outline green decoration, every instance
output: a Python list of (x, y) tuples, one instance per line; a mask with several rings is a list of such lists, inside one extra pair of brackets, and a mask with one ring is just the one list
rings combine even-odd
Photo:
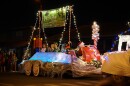
[(54, 9), (42, 11), (42, 27), (45, 28), (59, 27), (65, 26), (66, 15), (67, 7), (64, 7), (60, 8)]

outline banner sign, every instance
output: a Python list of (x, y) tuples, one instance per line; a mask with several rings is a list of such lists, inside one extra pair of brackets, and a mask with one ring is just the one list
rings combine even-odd
[(66, 10), (67, 12), (66, 7), (63, 7), (61, 8), (54, 9), (42, 11), (42, 27), (45, 28), (50, 28), (57, 27), (61, 27), (65, 25), (66, 15)]

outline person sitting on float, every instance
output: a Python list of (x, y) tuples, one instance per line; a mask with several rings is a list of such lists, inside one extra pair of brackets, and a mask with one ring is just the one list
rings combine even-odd
[(46, 44), (43, 44), (43, 47), (41, 48), (41, 52), (46, 52)]

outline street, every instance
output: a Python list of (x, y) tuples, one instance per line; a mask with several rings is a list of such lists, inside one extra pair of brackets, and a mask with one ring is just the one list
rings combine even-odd
[(98, 83), (100, 82), (101, 78), (101, 76), (99, 75), (95, 75), (82, 78), (75, 78), (68, 76), (64, 76), (63, 79), (57, 78), (52, 78), (40, 76), (37, 77), (33, 76), (28, 76), (24, 74), (17, 72), (4, 72), (2, 73), (1, 71), (0, 76), (0, 86), (94, 86)]

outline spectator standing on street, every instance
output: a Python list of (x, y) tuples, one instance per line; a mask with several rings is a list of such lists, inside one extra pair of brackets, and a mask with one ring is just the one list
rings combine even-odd
[(17, 60), (18, 60), (16, 55), (17, 54), (13, 53), (12, 62), (12, 70), (15, 71), (16, 71), (17, 65)]
[(3, 55), (1, 51), (0, 52), (0, 72), (2, 72), (2, 63)]
[(2, 51), (0, 51), (0, 68), (1, 72), (5, 72), (5, 59)]

